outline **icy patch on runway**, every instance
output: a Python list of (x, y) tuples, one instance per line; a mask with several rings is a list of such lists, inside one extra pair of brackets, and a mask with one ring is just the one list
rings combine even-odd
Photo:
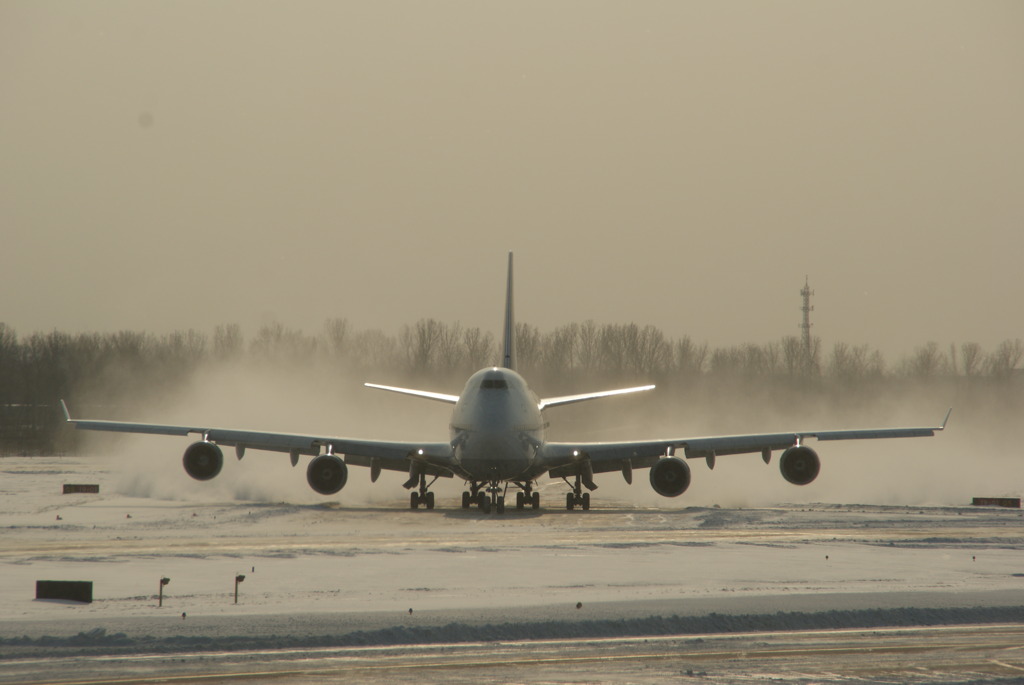
[[(248, 635), (230, 632), (237, 627), (225, 621), (216, 631), (188, 635), (181, 634), (158, 637), (144, 634), (134, 635), (97, 628), (64, 637), (47, 635), (0, 638), (0, 659), (25, 658), (45, 649), (48, 657), (76, 656), (90, 653), (115, 654), (231, 651), (277, 649), (383, 646), (540, 640), (702, 635), (772, 631), (821, 630), (1024, 623), (1024, 606), (1009, 607), (937, 608), (909, 608), (809, 612), (778, 612), (770, 614), (738, 614), (712, 613), (701, 616), (655, 616), (598, 620), (474, 623), (452, 622), (437, 626), (396, 625), (384, 628), (332, 633), (321, 628), (316, 634), (292, 634)], [(297, 616), (300, 626), (323, 621), (314, 615), (304, 620)]]

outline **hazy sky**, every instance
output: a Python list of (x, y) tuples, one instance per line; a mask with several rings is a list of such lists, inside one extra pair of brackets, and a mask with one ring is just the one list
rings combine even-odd
[(870, 345), (896, 357), (923, 343), (980, 342), (987, 348), (1024, 333), (1024, 3), (1012, 1), (547, 2), (194, 2), (0, 1), (0, 320), (19, 332), (200, 329), (238, 322), (247, 335), (271, 320), (314, 334), (330, 316), (390, 332), (425, 316), (499, 332), (507, 250), (517, 252), (517, 315), (547, 331), (569, 321), (648, 324), (716, 345), (771, 341), (799, 333), (799, 291), (807, 274), (815, 291), (814, 331), (828, 350), (835, 341)]

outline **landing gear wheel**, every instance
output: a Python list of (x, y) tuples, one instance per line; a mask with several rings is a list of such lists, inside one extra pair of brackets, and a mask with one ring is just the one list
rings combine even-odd
[(427, 483), (425, 474), (421, 472), (418, 476), (419, 485), (417, 490), (410, 492), (410, 507), (417, 510), (421, 503), (428, 509), (433, 509), (435, 502), (434, 493), (430, 492), (428, 488), (437, 480), (436, 476), (430, 483)]
[(539, 509), (540, 503), (540, 496), (538, 491), (534, 491), (530, 497), (532, 507), (534, 510)]
[(505, 498), (502, 496), (498, 496), (495, 503), (496, 505), (496, 514), (503, 514), (505, 509)]
[(467, 491), (462, 492), (462, 509), (468, 509), (471, 504), (471, 494)]
[(522, 491), (516, 492), (516, 509), (520, 510), (524, 509), (525, 503), (525, 495)]
[(482, 499), (480, 507), (484, 514), (490, 514), (492, 506), (491, 500), (486, 497)]
[[(590, 506), (590, 492), (583, 492), (582, 476), (578, 474), (575, 479), (575, 485), (570, 484), (572, 491), (566, 494), (566, 509), (572, 511), (577, 505), (584, 510), (589, 510)], [(569, 484), (567, 479), (565, 479), (567, 484)], [(596, 488), (596, 485), (591, 486)]]

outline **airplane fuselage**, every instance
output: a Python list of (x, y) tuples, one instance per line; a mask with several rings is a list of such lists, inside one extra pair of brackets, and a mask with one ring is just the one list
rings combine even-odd
[(450, 428), (450, 435), (454, 448), (454, 457), (463, 477), (472, 481), (531, 480), (544, 471), (539, 462), (538, 455), (544, 440), (544, 421), (537, 398), (520, 375), (513, 370), (495, 367), (481, 370), (470, 377), (453, 410)]

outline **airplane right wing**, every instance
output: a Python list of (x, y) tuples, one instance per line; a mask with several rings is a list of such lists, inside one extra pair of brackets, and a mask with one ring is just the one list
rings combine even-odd
[(266, 432), (191, 425), (174, 425), (76, 419), (72, 419), (66, 405), (62, 400), (62, 407), (67, 421), (78, 429), (113, 432), (181, 436), (196, 434), (204, 441), (234, 448), (239, 460), (247, 448), (288, 453), (295, 465), (300, 455), (316, 456), (323, 453), (343, 455), (346, 464), (406, 472), (416, 462), (427, 475), (452, 477), (453, 451), (450, 443), (363, 440), (343, 437)]

